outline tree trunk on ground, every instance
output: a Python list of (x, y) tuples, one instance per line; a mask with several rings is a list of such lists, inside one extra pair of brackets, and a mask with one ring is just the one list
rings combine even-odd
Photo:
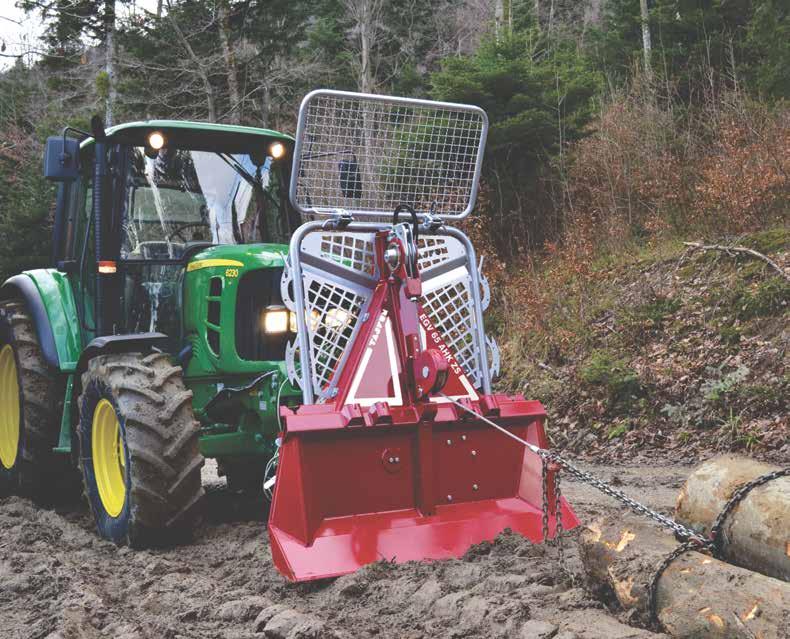
[(219, 2), (218, 9), (219, 34), (223, 56), (226, 68), (228, 86), (230, 102), (230, 107), (227, 120), (231, 123), (236, 124), (240, 122), (241, 116), (241, 96), (239, 88), (235, 54), (231, 46), (230, 39), (230, 29), (229, 12), (226, 0)]
[(641, 22), (643, 45), (644, 67), (646, 76), (648, 81), (652, 82), (652, 68), (651, 57), (652, 49), (647, 0), (640, 0), (640, 6)]
[[(700, 553), (689, 551), (674, 560), (666, 569), (658, 582), (657, 599), (657, 617), (670, 636), (690, 639), (699, 637), (737, 639), (785, 639), (790, 617), (790, 584), (719, 561)], [(604, 593), (613, 593), (624, 609), (638, 611), (644, 622), (648, 620), (649, 609), (648, 588), (658, 566), (679, 544), (672, 535), (645, 521), (628, 516), (616, 516), (592, 525), (582, 535), (580, 542), (581, 557), (591, 584)]]
[[(724, 558), (736, 564), (790, 582), (790, 475), (771, 481), (750, 491), (727, 517), (722, 530), (721, 548)], [(723, 456), (704, 462), (689, 478), (677, 498), (676, 518), (681, 522), (707, 536), (716, 518), (734, 492), (742, 485), (760, 476), (779, 469), (778, 467), (735, 456)]]

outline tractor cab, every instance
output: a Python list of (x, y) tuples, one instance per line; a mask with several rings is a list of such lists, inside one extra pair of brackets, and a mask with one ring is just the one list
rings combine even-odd
[(92, 135), (68, 129), (63, 138), (52, 138), (47, 153), (46, 176), (60, 181), (53, 252), (58, 268), (68, 275), (76, 291), (85, 339), (108, 334), (164, 333), (177, 348), (186, 335), (180, 313), (183, 303), (183, 277), (198, 254), (217, 246), (259, 244), (284, 253), (291, 233), (301, 220), (293, 214), (287, 196), (292, 140), (286, 135), (262, 129), (173, 121), (151, 121), (123, 124), (103, 131), (98, 123)]

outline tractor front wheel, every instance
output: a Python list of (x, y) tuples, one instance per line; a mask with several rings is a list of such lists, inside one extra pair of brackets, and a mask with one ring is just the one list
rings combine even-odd
[(101, 536), (119, 544), (126, 543), (134, 547), (157, 546), (184, 540), (193, 532), (203, 495), (201, 480), (202, 457), (198, 448), (198, 424), (194, 417), (191, 403), (192, 393), (184, 387), (181, 368), (172, 364), (168, 356), (160, 353), (146, 355), (134, 353), (99, 356), (90, 361), (82, 379), (79, 432), (81, 452), (80, 459), (85, 491)]

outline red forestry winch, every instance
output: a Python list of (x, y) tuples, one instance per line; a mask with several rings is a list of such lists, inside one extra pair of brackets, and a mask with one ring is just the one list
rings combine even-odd
[[(344, 211), (328, 221), (305, 223), (294, 235), (282, 289), (298, 321), (298, 343), (289, 348), (291, 375), (302, 387), (305, 403), (296, 409), (281, 408), (284, 431), (269, 527), (274, 563), (287, 578), (299, 581), (341, 575), (378, 560), (403, 561), (459, 557), (473, 544), (492, 539), (507, 527), (535, 541), (542, 540), (542, 459), (475, 416), (480, 415), (539, 448), (546, 448), (545, 411), (540, 402), (490, 392), (489, 350), (495, 348), (483, 333), (480, 278), (472, 247), (465, 235), (424, 214), (419, 218), (409, 206), (389, 206), (394, 195), (371, 185), (393, 183), (392, 149), (378, 150), (384, 126), (392, 126), (391, 109), (408, 107), (411, 117), (434, 115), (433, 127), (445, 126), (450, 116), (474, 126), (482, 112), (471, 107), (320, 91), (307, 97), (301, 110), (291, 197), (298, 208), (307, 208), (300, 195), (313, 203), (305, 212), (316, 212), (315, 201), (356, 205), (354, 216), (397, 210), (392, 224), (352, 222)], [(327, 151), (320, 119), (348, 117), (358, 113), (360, 126), (377, 129), (377, 136), (360, 136), (356, 145), (345, 139)], [(554, 470), (548, 470), (549, 535), (555, 531)], [(453, 158), (457, 171), (471, 171), (469, 183), (476, 182), (479, 165), (476, 158)], [(340, 202), (330, 193), (321, 193), (330, 171), (336, 171)], [(579, 524), (573, 512), (562, 499), (562, 523), (566, 530)], [(398, 223), (397, 212), (411, 209), (412, 224)], [(484, 119), (474, 141), (485, 138)], [(409, 150), (416, 157), (424, 157), (425, 148)], [(458, 192), (444, 205), (457, 205)], [(416, 185), (433, 176), (417, 175)], [(414, 202), (415, 186), (405, 187)], [(342, 193), (350, 183), (358, 192)], [(415, 179), (416, 160), (408, 178)]]

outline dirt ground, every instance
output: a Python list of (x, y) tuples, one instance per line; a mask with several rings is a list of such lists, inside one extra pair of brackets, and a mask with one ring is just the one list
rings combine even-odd
[[(567, 565), (574, 579), (563, 578), (555, 548), (531, 544), (517, 535), (503, 535), (494, 542), (472, 548), (463, 559), (400, 565), (378, 563), (339, 579), (301, 585), (287, 584), (272, 565), (265, 528), (263, 507), (229, 493), (209, 463), (203, 473), (208, 492), (207, 519), (192, 545), (160, 551), (133, 551), (98, 539), (87, 511), (42, 511), (17, 496), (0, 500), (0, 638), (99, 639), (213, 638), (234, 639), (261, 637), (288, 639), (370, 637), (408, 639), (426, 638), (625, 639), (663, 636), (629, 626), (585, 590), (573, 533), (565, 541)], [(676, 493), (690, 469), (678, 466), (586, 467), (605, 479), (617, 481), (627, 493), (664, 512), (670, 512)], [(565, 479), (565, 493), (583, 522), (617, 509), (616, 504), (593, 489)]]

